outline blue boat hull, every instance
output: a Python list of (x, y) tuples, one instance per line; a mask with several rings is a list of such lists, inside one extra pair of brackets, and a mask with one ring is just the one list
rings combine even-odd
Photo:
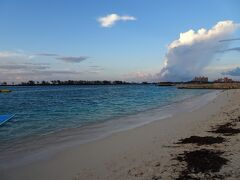
[(0, 126), (4, 124), (4, 123), (8, 121), (15, 116), (13, 115), (0, 115)]

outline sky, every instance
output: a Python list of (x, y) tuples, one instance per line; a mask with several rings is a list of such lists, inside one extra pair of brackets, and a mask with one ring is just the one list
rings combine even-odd
[(38, 81), (47, 80), (69, 80), (114, 80), (137, 81), (170, 81), (189, 80), (195, 76), (204, 75), (212, 79), (227, 76), (240, 81), (240, 0), (191, 0), (150, 0), (123, 0), (119, 1), (109, 0), (50, 0), (43, 0), (39, 1), (29, 0), (22, 1), (16, 0), (0, 0), (0, 82), (18, 82), (32, 80)]

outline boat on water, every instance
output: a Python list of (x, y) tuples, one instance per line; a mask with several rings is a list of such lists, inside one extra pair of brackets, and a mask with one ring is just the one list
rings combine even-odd
[(2, 125), (14, 117), (14, 115), (8, 114), (6, 115), (0, 115), (0, 127)]

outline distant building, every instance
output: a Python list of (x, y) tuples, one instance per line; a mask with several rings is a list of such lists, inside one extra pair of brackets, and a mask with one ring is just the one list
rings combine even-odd
[(223, 83), (232, 83), (233, 81), (233, 80), (227, 77), (223, 77), (225, 78), (220, 78), (214, 81), (214, 82)]
[(195, 77), (192, 81), (192, 82), (203, 83), (207, 83), (208, 81), (208, 77), (200, 76), (199, 77)]

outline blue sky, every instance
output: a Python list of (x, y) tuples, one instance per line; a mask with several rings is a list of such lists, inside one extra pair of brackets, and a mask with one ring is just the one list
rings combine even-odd
[[(150, 78), (155, 74), (160, 72), (164, 65), (164, 58), (167, 52), (167, 47), (170, 43), (179, 38), (179, 34), (190, 29), (197, 30), (201, 28), (209, 29), (220, 21), (230, 20), (236, 23), (240, 23), (240, 1), (236, 0), (224, 0), (220, 1), (214, 0), (191, 1), (187, 0), (178, 1), (168, 0), (164, 1), (154, 0), (123, 0), (119, 1), (107, 0), (98, 1), (96, 0), (87, 1), (79, 0), (60, 1), (54, 0), (50, 1), (44, 0), (39, 1), (27, 0), (26, 1), (0, 0), (0, 20), (1, 24), (0, 33), (0, 52), (9, 54), (0, 56), (0, 66), (5, 67), (6, 72), (1, 74), (0, 81), (20, 81), (32, 79), (37, 80), (50, 79), (82, 79), (93, 80), (97, 79), (120, 80), (144, 80)], [(215, 78), (218, 74), (213, 69), (225, 67), (229, 69), (239, 65), (240, 52), (235, 51), (222, 54), (218, 61), (212, 61), (206, 69), (211, 69), (206, 73)], [(130, 16), (136, 18), (136, 20), (122, 21), (117, 21), (112, 27), (102, 27), (97, 19), (112, 14), (116, 14), (120, 16)], [(59, 60), (63, 57), (85, 57), (83, 61), (73, 63)], [(45, 77), (44, 71), (33, 71), (34, 66), (44, 66), (48, 72), (54, 71)], [(230, 48), (240, 46), (240, 41), (234, 41), (229, 44)], [(234, 38), (240, 37), (240, 31), (236, 30), (230, 35)], [(58, 56), (39, 56), (48, 53), (55, 54)], [(27, 68), (22, 68), (24, 63)], [(10, 57), (11, 52), (15, 55)]]

